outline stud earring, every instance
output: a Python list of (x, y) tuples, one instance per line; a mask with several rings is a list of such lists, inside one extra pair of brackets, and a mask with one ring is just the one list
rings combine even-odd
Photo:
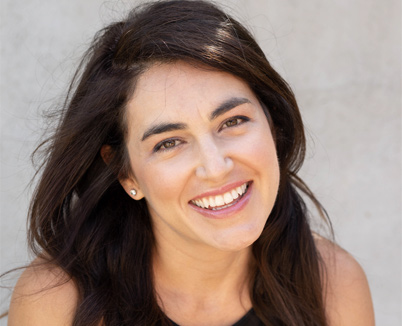
[(130, 190), (130, 194), (133, 196), (136, 196), (137, 192), (135, 189), (131, 189), (133, 190)]

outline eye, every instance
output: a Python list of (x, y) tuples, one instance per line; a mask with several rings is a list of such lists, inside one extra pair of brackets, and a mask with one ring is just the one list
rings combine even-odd
[(240, 123), (239, 119), (232, 119), (226, 122), (225, 123), (224, 125), (228, 127), (235, 126), (233, 125), (238, 125)]
[(221, 128), (222, 129), (233, 127), (235, 127), (244, 123), (245, 122), (249, 121), (250, 119), (244, 116), (237, 116), (230, 118), (224, 122)]
[(162, 151), (166, 151), (171, 149), (179, 145), (180, 145), (181, 141), (178, 139), (168, 139), (160, 142), (154, 147), (153, 151), (155, 152)]

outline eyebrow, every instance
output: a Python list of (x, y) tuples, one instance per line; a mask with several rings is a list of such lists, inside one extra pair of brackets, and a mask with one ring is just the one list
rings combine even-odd
[(142, 140), (143, 141), (153, 135), (160, 134), (166, 132), (177, 130), (182, 130), (187, 128), (187, 125), (183, 123), (163, 123), (152, 126), (148, 129), (147, 130), (143, 135)]
[[(161, 123), (150, 127), (145, 131), (141, 140), (143, 141), (153, 135), (159, 134), (171, 131), (178, 130), (183, 130), (187, 128), (187, 125), (184, 123)], [(209, 119), (211, 121), (220, 116), (240, 105), (247, 103), (252, 103), (246, 98), (233, 97), (225, 101), (221, 104), (210, 114)]]
[(240, 105), (247, 103), (252, 103), (246, 98), (233, 97), (228, 100), (224, 102), (210, 114), (209, 120), (211, 121), (221, 115)]

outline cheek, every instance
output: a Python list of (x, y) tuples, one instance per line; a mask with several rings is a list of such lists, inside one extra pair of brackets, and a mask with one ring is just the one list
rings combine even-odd
[(242, 145), (237, 147), (237, 151), (241, 154), (242, 157), (249, 159), (250, 163), (259, 167), (265, 167), (265, 169), (271, 169), (273, 174), (277, 172), (279, 175), (279, 170), (277, 157), (276, 148), (272, 135), (268, 126), (263, 126), (257, 129), (247, 137)]
[(184, 191), (190, 168), (183, 160), (172, 160), (161, 163), (147, 162), (143, 168), (138, 171), (139, 173), (137, 179), (145, 198), (153, 207), (169, 202), (170, 204), (180, 198), (180, 194)]
[(274, 164), (277, 160), (276, 150), (275, 145), (271, 137), (267, 137), (263, 138), (259, 137), (252, 140), (249, 145), (246, 149), (250, 156), (254, 156), (254, 159), (259, 160), (257, 163), (263, 162), (267, 164)]
[(269, 129), (266, 129), (254, 135), (247, 147), (246, 145), (242, 156), (248, 158), (248, 163), (253, 166), (255, 171), (260, 175), (262, 181), (261, 186), (265, 199), (270, 204), (274, 203), (278, 190), (280, 177), (279, 164), (276, 151), (276, 147)]

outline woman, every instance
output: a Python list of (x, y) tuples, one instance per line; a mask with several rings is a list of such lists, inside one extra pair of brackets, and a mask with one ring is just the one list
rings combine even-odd
[(303, 192), (322, 210), (311, 192), (297, 175), (304, 158), (305, 142), (302, 122), (294, 96), (287, 84), (272, 68), (254, 39), (239, 23), (207, 1), (157, 1), (133, 10), (126, 20), (110, 25), (97, 34), (74, 79), (56, 131), (49, 141), (43, 171), (31, 204), (29, 234), (31, 246), (38, 257), (22, 275), (15, 289), (10, 308), (9, 325), (374, 325), (373, 314), (367, 281), (359, 265), (343, 250), (311, 232), (304, 203), (298, 192)]

